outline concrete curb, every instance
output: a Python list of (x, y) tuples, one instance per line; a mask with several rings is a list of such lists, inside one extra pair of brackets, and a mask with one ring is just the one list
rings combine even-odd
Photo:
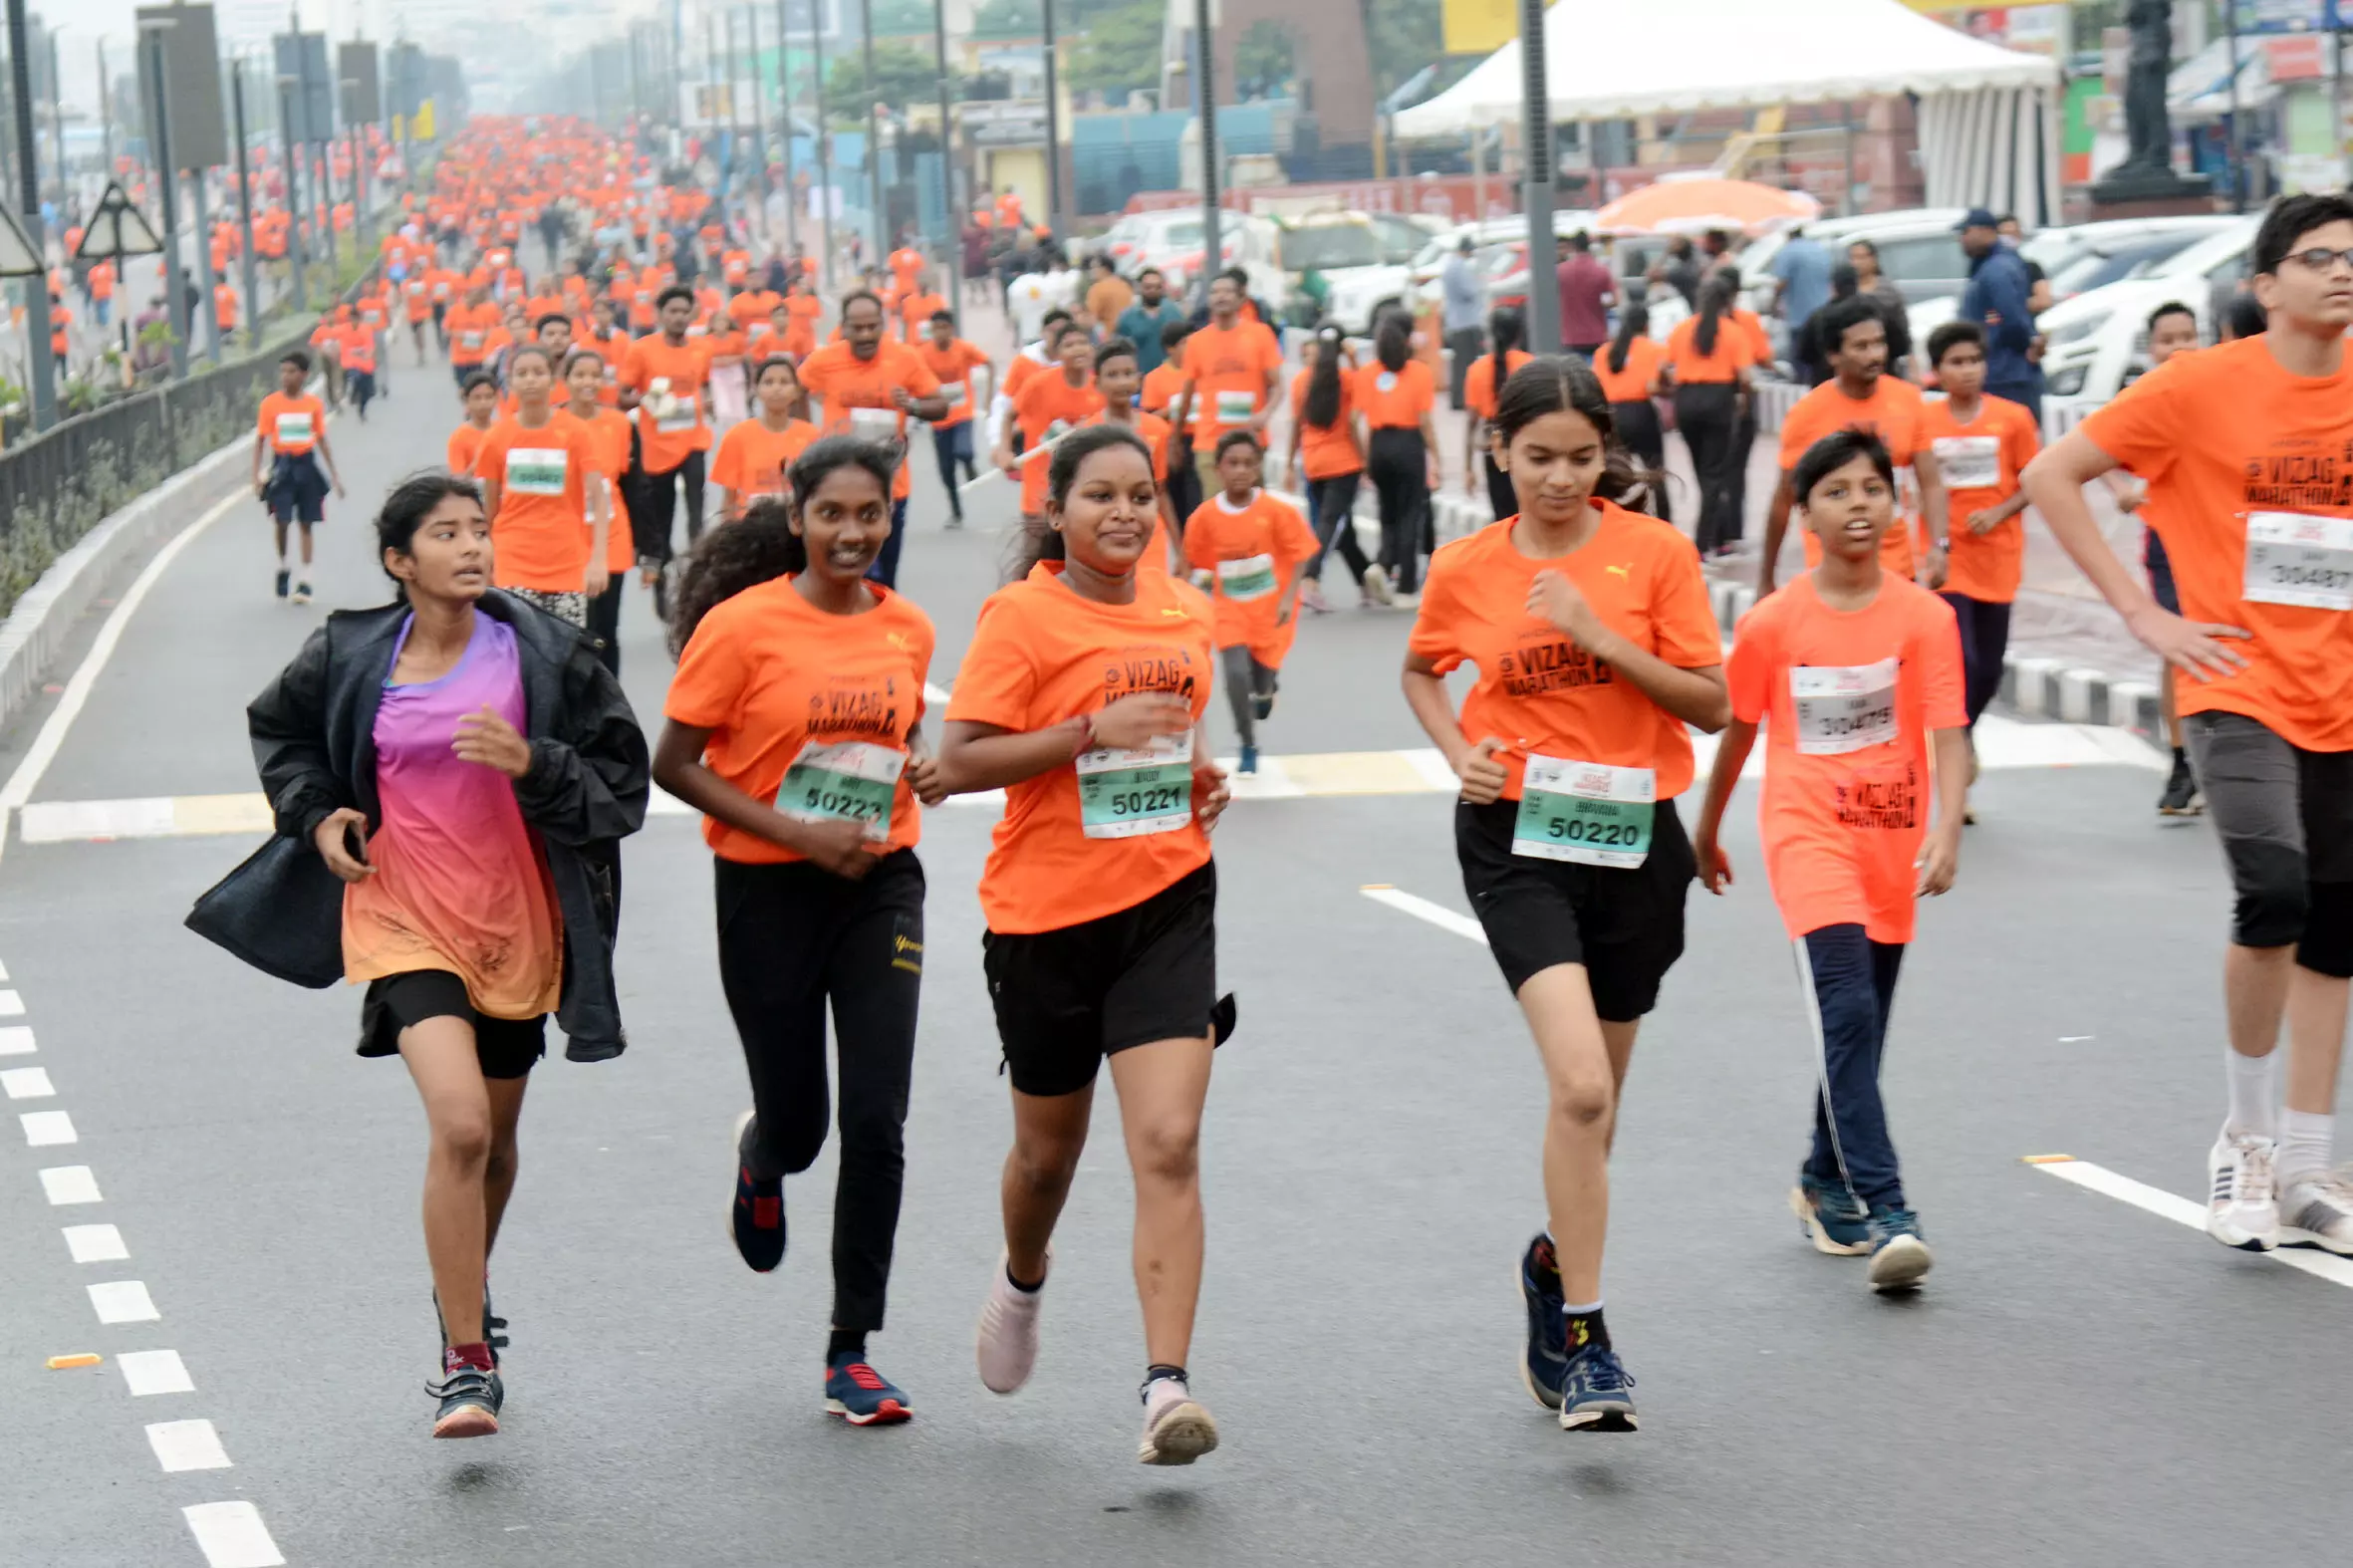
[(246, 432), (108, 517), (62, 554), (19, 600), (0, 628), (0, 725), (11, 723), (37, 701), (42, 683), (75, 628), (96, 602), (165, 537), (190, 519), (192, 497), (231, 471), (231, 459), (251, 448), (251, 435)]

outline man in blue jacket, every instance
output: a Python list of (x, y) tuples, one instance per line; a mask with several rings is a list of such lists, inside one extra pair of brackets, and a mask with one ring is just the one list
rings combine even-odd
[(1960, 308), (1960, 319), (1977, 323), (1984, 331), (1988, 365), (1984, 392), (2025, 405), (2038, 419), (2044, 384), (2029, 298), (2032, 286), (2023, 258), (2001, 241), (1994, 215), (1985, 208), (1972, 208), (1958, 226), (1963, 248), (1970, 259), (1970, 278)]

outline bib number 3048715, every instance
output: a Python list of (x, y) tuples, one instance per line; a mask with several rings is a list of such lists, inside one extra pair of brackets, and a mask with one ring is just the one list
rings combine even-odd
[(789, 766), (776, 800), (776, 809), (781, 815), (803, 821), (851, 820), (863, 823), (866, 840), (880, 843), (888, 839), (899, 780), (907, 760), (906, 752), (866, 742), (807, 743)]
[(2248, 515), (2242, 595), (2246, 601), (2337, 611), (2353, 611), (2353, 520), (2282, 512), (2255, 512)]
[(1192, 821), (1192, 738), (1189, 730), (1176, 735), (1154, 737), (1146, 747), (1132, 750), (1098, 749), (1082, 753), (1076, 760), (1083, 832), (1087, 838), (1110, 839), (1144, 836), (1177, 831)]
[(1648, 859), (1656, 811), (1656, 777), (1653, 769), (1622, 767), (1530, 755), (1523, 776), (1523, 793), (1515, 820), (1512, 852), (1521, 856), (1615, 868), (1638, 868)]
[(1891, 742), (1897, 738), (1896, 701), (1898, 659), (1890, 658), (1859, 666), (1792, 666), (1789, 671), (1796, 727), (1795, 749), (1801, 754), (1822, 755), (1844, 754)]

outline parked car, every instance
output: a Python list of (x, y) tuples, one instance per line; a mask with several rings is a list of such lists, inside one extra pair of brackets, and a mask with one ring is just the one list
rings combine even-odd
[(1368, 333), (1380, 311), (1407, 299), (1411, 277), (1408, 257), (1394, 261), (1398, 242), (1360, 212), (1336, 212), (1303, 217), (1278, 225), (1276, 240), (1278, 264), (1285, 276), (1292, 315), (1297, 325), (1312, 326), (1319, 318), (1335, 320), (1350, 333)]
[[(1275, 224), (1265, 218), (1233, 211), (1220, 214), (1221, 268), (1239, 265), (1250, 275), (1252, 295), (1279, 311), (1284, 308), (1290, 292), (1278, 258)], [(1180, 222), (1168, 225), (1157, 244), (1143, 253), (1134, 270), (1139, 272), (1146, 266), (1157, 266), (1164, 274), (1168, 291), (1182, 296), (1201, 272), (1203, 235), (1198, 211), (1189, 214), (1189, 228)]]
[[(1455, 251), (1462, 236), (1471, 237), (1477, 247), (1471, 261), (1481, 280), (1487, 309), (1525, 307), (1527, 299), (1526, 222), (1521, 216), (1455, 226), (1437, 235), (1413, 260), (1414, 295), (1426, 309), (1438, 310), (1442, 304), (1442, 286), (1438, 278), (1445, 259)], [(1557, 239), (1579, 232), (1592, 233), (1595, 213), (1582, 209), (1555, 209), (1552, 228)]]
[(2221, 314), (2251, 276), (2253, 239), (2259, 219), (2247, 215), (2180, 250), (2144, 274), (2081, 293), (2043, 313), (2036, 325), (2047, 346), (2042, 364), (2048, 396), (2105, 401), (2148, 368), (2146, 317), (2159, 305), (2176, 300), (2192, 309), (2208, 342), (2213, 340)]
[[(1882, 270), (1909, 302), (1960, 296), (1967, 283), (1967, 261), (1956, 227), (1966, 212), (1960, 208), (1923, 208), (1822, 219), (1804, 225), (1804, 232), (1831, 250), (1833, 265), (1846, 261), (1846, 247), (1856, 239), (1869, 239), (1878, 251)], [(1769, 317), (1778, 285), (1770, 272), (1771, 262), (1788, 239), (1785, 232), (1765, 236), (1745, 248), (1736, 259), (1749, 308)]]
[(2020, 255), (2042, 267), (2051, 288), (2053, 304), (2116, 282), (2151, 275), (2193, 244), (2234, 226), (2239, 219), (2223, 214), (2110, 220), (2042, 231), (2019, 245)]

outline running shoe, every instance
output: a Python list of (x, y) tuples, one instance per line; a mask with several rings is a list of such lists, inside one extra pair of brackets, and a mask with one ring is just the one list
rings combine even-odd
[(2280, 1216), (2273, 1167), (2275, 1148), (2273, 1140), (2254, 1134), (2234, 1132), (2226, 1126), (2210, 1152), (2210, 1199), (2206, 1228), (2209, 1235), (2227, 1246), (2250, 1251), (2271, 1251), (2280, 1241)]
[(743, 1261), (755, 1272), (771, 1272), (781, 1264), (787, 1248), (787, 1230), (780, 1179), (760, 1180), (752, 1176), (742, 1150), (755, 1116), (749, 1109), (741, 1114), (734, 1125), (734, 1146), (738, 1172), (730, 1217), (732, 1240)]
[(1258, 770), (1258, 755), (1256, 746), (1251, 743), (1243, 743), (1240, 747), (1237, 765), (1237, 772), (1244, 775), (1254, 775)]
[(966, 524), (962, 513), (959, 511), (951, 513), (951, 517), (944, 525), (945, 529), (952, 531), (962, 529)]
[(1421, 601), (1421, 595), (1417, 592), (1394, 592), (1389, 602), (1393, 607), (1407, 609), (1417, 609)]
[(1368, 604), (1389, 605), (1392, 601), (1392, 589), (1385, 572), (1378, 564), (1368, 564), (1362, 578), (1364, 602)]
[(865, 1359), (862, 1352), (844, 1350), (827, 1361), (824, 1410), (856, 1426), (897, 1424), (911, 1419), (914, 1412), (910, 1398), (876, 1371)]
[(435, 1438), (460, 1438), (495, 1435), (499, 1429), (499, 1415), (503, 1402), (503, 1383), (498, 1373), (469, 1366), (448, 1370), (439, 1381), (426, 1384), (426, 1391), (439, 1401), (433, 1432)]
[(1008, 1274), (1006, 1253), (1000, 1252), (976, 1330), (976, 1360), (982, 1384), (996, 1394), (1009, 1395), (1019, 1390), (1030, 1378), (1037, 1359), (1043, 1288), (1027, 1292), (1015, 1289)]
[(275, 596), (282, 600), (287, 599), (289, 595), (291, 578), (290, 572), (286, 570), (279, 570), (275, 575)]
[(2285, 1181), (2280, 1195), (2278, 1240), (2281, 1245), (2318, 1247), (2341, 1255), (2353, 1255), (2353, 1176), (2341, 1169), (2303, 1175)]
[(1138, 1454), (1139, 1462), (1156, 1465), (1188, 1465), (1218, 1446), (1218, 1432), (1212, 1416), (1192, 1398), (1185, 1381), (1166, 1376), (1148, 1383), (1142, 1393), (1146, 1414)]
[(2177, 755), (2157, 808), (2161, 816), (2182, 817), (2195, 815), (2203, 810), (2203, 803), (2198, 798), (2195, 780), (2186, 756)]
[(1276, 692), (1271, 689), (1263, 693), (1253, 693), (1251, 698), (1254, 714), (1257, 720), (1262, 721), (1270, 718), (1275, 706)]
[(1302, 586), (1300, 605), (1309, 612), (1318, 615), (1330, 613), (1331, 607), (1324, 595), (1319, 580), (1311, 578)]
[(1863, 1256), (1872, 1250), (1868, 1226), (1868, 1212), (1859, 1198), (1842, 1182), (1825, 1188), (1809, 1175), (1801, 1173), (1798, 1184), (1790, 1190), (1789, 1203), (1816, 1250), (1830, 1256)]
[(1563, 1317), (1565, 1306), (1555, 1270), (1547, 1283), (1538, 1267), (1537, 1254), (1546, 1237), (1540, 1232), (1524, 1249), (1518, 1277), (1527, 1319), (1527, 1335), (1520, 1366), (1524, 1385), (1532, 1398), (1547, 1409), (1558, 1411), (1563, 1403), (1562, 1386), (1568, 1361)]
[(306, 605), (312, 601), (313, 593), (311, 585), (305, 580), (297, 583), (291, 596), (292, 602), (297, 605)]
[(1923, 1238), (1917, 1216), (1907, 1208), (1883, 1204), (1870, 1209), (1868, 1221), (1870, 1257), (1869, 1282), (1874, 1291), (1886, 1292), (1914, 1288), (1933, 1266), (1933, 1254)]
[(1594, 1432), (1633, 1432), (1639, 1425), (1631, 1393), (1635, 1383), (1611, 1347), (1589, 1343), (1565, 1361), (1559, 1422), (1563, 1431)]

